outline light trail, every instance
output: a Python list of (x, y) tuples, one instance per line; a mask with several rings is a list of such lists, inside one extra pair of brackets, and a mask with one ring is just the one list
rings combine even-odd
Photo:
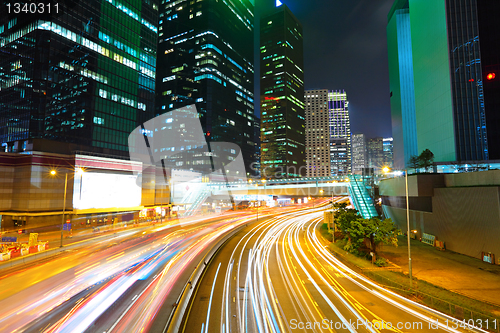
[[(384, 331), (384, 324), (397, 323), (402, 320), (420, 325), (424, 331), (439, 319), (436, 329), (431, 330), (438, 332), (487, 332), (481, 329), (469, 330), (457, 330), (446, 326), (443, 320), (453, 318), (407, 299), (381, 287), (351, 270), (335, 258), (330, 251), (325, 248), (326, 243), (320, 239), (318, 228), (323, 221), (323, 212), (329, 205), (325, 200), (319, 208), (287, 212), (260, 222), (246, 229), (241, 238), (233, 243), (230, 253), (222, 257), (227, 268), (222, 281), (213, 281), (212, 289), (220, 282), (223, 292), (219, 297), (220, 313), (215, 313), (216, 297), (210, 304), (210, 309), (204, 322), (197, 325), (196, 332), (201, 328), (207, 332), (208, 326), (222, 333), (237, 332), (249, 332), (270, 333), (299, 331), (308, 332), (359, 332), (380, 333)], [(302, 323), (323, 323), (328, 318), (329, 326), (315, 326), (308, 328), (292, 328), (292, 319)], [(403, 333), (395, 326), (389, 330)], [(418, 332), (413, 328), (404, 332)], [(335, 201), (346, 200), (337, 197)]]
[[(146, 286), (136, 292), (137, 296), (130, 300), (130, 305), (116, 316), (116, 321), (111, 322), (105, 332), (140, 332), (147, 331), (165, 300), (177, 284), (181, 284), (178, 280), (182, 273), (198, 264), (197, 258), (221, 237), (235, 228), (247, 223), (254, 217), (250, 211), (243, 214), (239, 212), (210, 220), (205, 218), (191, 218), (175, 225), (167, 225), (152, 227), (143, 232), (133, 231), (124, 233), (104, 241), (97, 237), (95, 243), (83, 248), (79, 251), (69, 253), (63, 258), (55, 258), (47, 263), (20, 270), (0, 279), (0, 288), (16, 280), (18, 274), (29, 274), (42, 277), (47, 271), (51, 272), (48, 277), (31, 281), (27, 284), (18, 283), (18, 293), (0, 300), (3, 311), (0, 314), (0, 332), (15, 332), (32, 331), (34, 327), (45, 332), (84, 332), (100, 318), (130, 289), (140, 287), (140, 280), (148, 280)], [(61, 313), (56, 321), (49, 319), (55, 310)], [(151, 278), (155, 271), (161, 272)], [(60, 312), (63, 306), (68, 309)], [(55, 274), (52, 267), (57, 267)], [(180, 230), (169, 230), (175, 227)], [(107, 244), (118, 244), (111, 247)], [(115, 243), (119, 238), (121, 243)], [(131, 241), (126, 237), (133, 237)]]

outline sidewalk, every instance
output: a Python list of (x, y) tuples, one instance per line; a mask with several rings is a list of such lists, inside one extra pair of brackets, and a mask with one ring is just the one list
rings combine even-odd
[[(449, 251), (439, 251), (438, 249), (417, 240), (411, 240), (412, 273), (414, 277), (451, 291), (482, 301), (495, 305), (500, 306), (500, 266), (485, 263), (477, 259)], [(399, 237), (398, 247), (384, 245), (379, 252), (379, 255), (387, 259), (401, 267), (402, 271), (406, 274), (408, 273), (408, 256), (407, 239), (403, 236)]]

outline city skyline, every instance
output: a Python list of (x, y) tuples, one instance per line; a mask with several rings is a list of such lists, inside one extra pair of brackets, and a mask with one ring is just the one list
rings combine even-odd
[(500, 13), (500, 0), (329, 0), (99, 0), (40, 3), (0, 1), (0, 180), (0, 327), (2, 332), (210, 333), (215, 332), (374, 332), (499, 333), (500, 327), (500, 151)]
[[(287, 5), (303, 25), (304, 33), (304, 82), (306, 90), (331, 89), (344, 89), (349, 93), (352, 133), (364, 133), (369, 137), (392, 137), (390, 106), (386, 30), (388, 13), (394, 0), (371, 1), (357, 0), (345, 2), (313, 0), (306, 3), (299, 0), (285, 0), (281, 2)], [(256, 17), (272, 9), (275, 4), (274, 0), (264, 1), (256, 1)]]

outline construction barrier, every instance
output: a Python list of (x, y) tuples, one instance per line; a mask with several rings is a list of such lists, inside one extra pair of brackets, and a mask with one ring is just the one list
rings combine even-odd
[(30, 246), (27, 244), (18, 245), (7, 248), (5, 246), (2, 250), (6, 252), (0, 253), (0, 261), (4, 261), (19, 257), (24, 256), (35, 253), (44, 251), (49, 249), (49, 242), (39, 242), (38, 244)]
[(445, 249), (445, 245), (444, 241), (435, 240), (435, 247), (439, 249), (440, 250), (444, 251)]
[(422, 242), (427, 244), (433, 246), (435, 245), (435, 241), (436, 237), (433, 235), (425, 233), (423, 233), (422, 238)]
[(11, 250), (10, 251), (10, 255), (11, 259), (13, 258), (20, 257), (21, 255), (21, 249), (19, 248), (15, 248)]

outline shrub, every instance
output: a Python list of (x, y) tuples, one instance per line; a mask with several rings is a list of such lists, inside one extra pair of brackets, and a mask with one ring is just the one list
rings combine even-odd
[(374, 264), (379, 267), (384, 267), (388, 265), (388, 263), (386, 259), (381, 257), (380, 257), (375, 260)]

